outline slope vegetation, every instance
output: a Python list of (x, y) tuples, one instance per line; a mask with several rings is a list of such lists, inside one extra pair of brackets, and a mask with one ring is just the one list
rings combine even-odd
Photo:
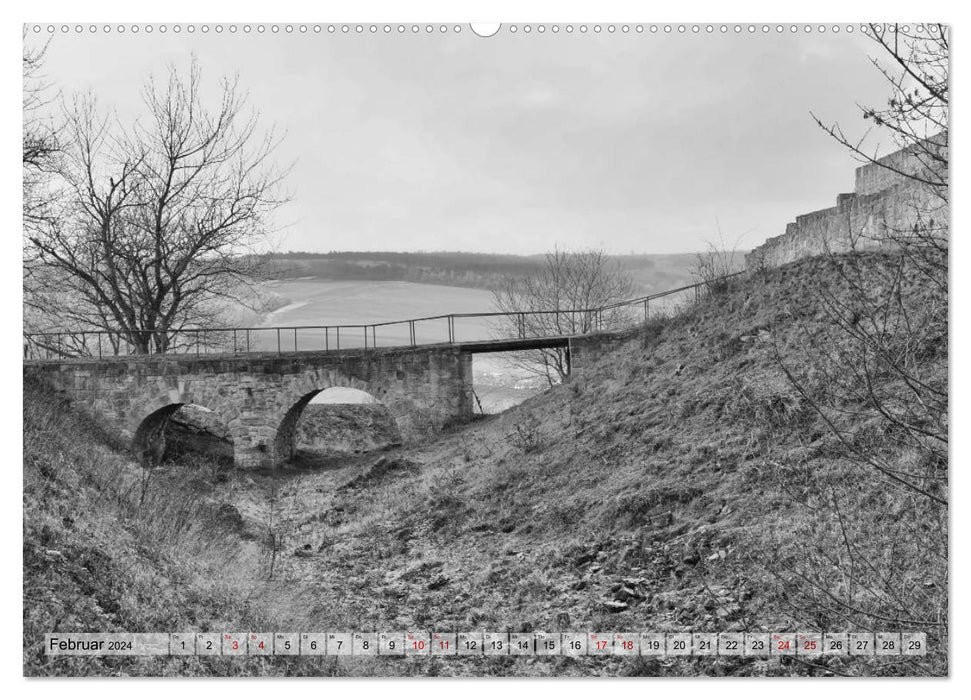
[[(226, 673), (560, 675), (937, 675), (947, 673), (947, 465), (908, 445), (879, 411), (828, 386), (834, 375), (834, 349), (846, 341), (827, 308), (856, 293), (845, 270), (860, 259), (811, 260), (750, 276), (667, 321), (651, 323), (582, 375), (505, 413), (456, 428), (433, 442), (350, 459), (339, 469), (226, 474), (198, 465), (168, 465), (145, 487), (139, 470), (39, 390), (28, 392), (25, 409), (25, 666), (28, 673), (222, 674)], [(131, 660), (48, 661), (38, 654), (38, 635), (53, 629), (215, 630), (219, 629), (606, 631), (874, 630), (928, 632), (927, 657), (813, 660), (737, 658), (336, 659), (231, 661)], [(908, 344), (913, 373), (929, 386), (947, 388), (947, 328), (924, 330)], [(914, 314), (936, 302), (902, 259), (875, 253), (864, 258), (877, 298), (887, 274), (901, 278)], [(923, 484), (932, 496), (919, 495), (846, 452), (847, 439), (880, 450), (880, 463)], [(890, 375), (873, 379), (886, 389), (898, 381)]]

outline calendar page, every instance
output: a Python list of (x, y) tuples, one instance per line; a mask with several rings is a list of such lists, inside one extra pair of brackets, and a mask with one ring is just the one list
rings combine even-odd
[(402, 4), (383, 21), (328, 21), (323, 5), (300, 16), (265, 7), (262, 22), (211, 21), (111, 22), (82, 3), (60, 18), (22, 25), (23, 453), (23, 675), (31, 677), (940, 677), (949, 675), (949, 85), (951, 29), (920, 8), (896, 22), (661, 22), (645, 7), (598, 21), (505, 21), (435, 20)]

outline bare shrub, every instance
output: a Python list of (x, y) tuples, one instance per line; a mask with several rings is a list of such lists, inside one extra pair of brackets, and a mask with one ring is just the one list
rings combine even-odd
[(542, 446), (543, 439), (542, 428), (538, 418), (531, 414), (515, 425), (514, 431), (507, 436), (519, 452), (526, 454), (536, 451)]
[[(796, 312), (799, 353), (774, 343), (775, 358), (784, 377), (826, 428), (826, 439), (815, 440), (813, 468), (802, 473), (800, 491), (792, 496), (801, 509), (797, 539), (781, 548), (765, 563), (777, 579), (782, 596), (800, 616), (824, 627), (840, 623), (866, 629), (927, 630), (936, 648), (947, 649), (948, 571), (948, 175), (948, 42), (945, 29), (936, 26), (922, 36), (897, 25), (895, 32), (871, 31), (889, 65), (873, 61), (890, 86), (890, 98), (885, 108), (862, 107), (864, 119), (876, 124), (908, 158), (883, 161), (846, 136), (839, 125), (820, 126), (865, 162), (888, 171), (915, 196), (908, 225), (882, 229), (881, 253), (860, 251), (855, 242), (867, 243), (859, 231), (848, 231), (849, 252), (827, 254), (806, 300), (816, 319)], [(928, 659), (924, 672), (946, 673), (946, 653)], [(790, 476), (799, 465), (783, 465), (782, 471)]]
[(737, 255), (736, 246), (727, 247), (719, 232), (719, 243), (708, 242), (705, 251), (697, 253), (695, 264), (689, 271), (696, 280), (704, 285), (704, 289), (709, 296), (724, 294), (728, 291), (731, 278), (730, 276), (738, 272), (742, 266), (742, 262)]
[[(496, 332), (503, 337), (533, 338), (578, 335), (623, 327), (627, 321), (626, 309), (603, 309), (609, 304), (631, 298), (634, 289), (632, 277), (602, 250), (557, 251), (545, 255), (543, 269), (537, 274), (524, 277), (508, 277), (492, 291), (495, 310), (508, 315)], [(546, 348), (519, 354), (509, 360), (533, 374), (545, 378), (550, 385), (563, 381), (570, 374), (566, 348)]]

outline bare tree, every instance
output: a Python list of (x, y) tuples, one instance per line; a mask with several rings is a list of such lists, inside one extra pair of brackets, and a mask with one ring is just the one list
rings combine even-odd
[[(800, 361), (793, 360), (793, 347), (775, 346), (778, 365), (803, 402), (828, 428), (829, 439), (812, 448), (844, 469), (807, 472), (802, 501), (814, 515), (814, 529), (789, 570), (779, 574), (788, 595), (797, 609), (820, 611), (820, 619), (843, 620), (862, 627), (920, 626), (939, 635), (934, 643), (947, 646), (948, 394), (948, 41), (942, 26), (922, 32), (871, 26), (870, 33), (889, 65), (873, 61), (888, 82), (891, 94), (886, 108), (861, 107), (863, 115), (904, 152), (899, 157), (878, 158), (836, 125), (819, 125), (862, 160), (886, 172), (913, 209), (903, 226), (889, 221), (881, 230), (880, 252), (867, 252), (857, 247), (860, 231), (847, 231), (851, 250), (824, 256), (807, 306), (827, 322), (825, 331), (810, 317), (798, 342)], [(895, 517), (874, 531), (874, 513), (893, 512)]]
[(45, 81), (41, 73), (47, 47), (31, 48), (26, 45), (26, 29), (23, 34), (25, 42), (22, 61), (23, 89), (23, 203), (24, 225), (28, 227), (42, 224), (50, 215), (50, 191), (48, 186), (51, 175), (56, 171), (60, 146), (58, 129), (51, 116), (44, 112), (58, 96), (51, 85)]
[(60, 324), (119, 332), (116, 339), (136, 353), (163, 352), (179, 341), (180, 329), (211, 324), (217, 319), (222, 301), (240, 299), (263, 261), (255, 248), (268, 232), (270, 214), (284, 201), (278, 193), (282, 175), (270, 161), (279, 142), (272, 131), (259, 133), (257, 114), (245, 112), (246, 98), (235, 80), (221, 79), (217, 102), (211, 109), (204, 97), (201, 72), (194, 58), (184, 76), (173, 67), (163, 83), (148, 79), (142, 94), (147, 116), (128, 128), (103, 112), (92, 95), (77, 97), (66, 110), (68, 142), (60, 172), (63, 200), (56, 217), (29, 235), (29, 244), (50, 277), (60, 281), (57, 307), (40, 297)]
[[(23, 239), (26, 244), (30, 235), (50, 224), (54, 213), (56, 194), (52, 182), (58, 168), (62, 137), (48, 109), (57, 98), (57, 93), (41, 74), (48, 44), (38, 48), (29, 46), (27, 33), (25, 29), (22, 64), (23, 82), (22, 126), (23, 150), (22, 184)], [(31, 246), (25, 244), (23, 255), (23, 286), (25, 305), (25, 327), (33, 323), (39, 297), (53, 286), (42, 276)]]
[[(634, 281), (616, 260), (611, 260), (603, 250), (556, 251), (546, 255), (542, 271), (535, 276), (506, 278), (493, 292), (494, 305), (497, 311), (508, 314), (498, 330), (504, 336), (529, 338), (582, 334), (619, 327), (626, 318), (624, 309), (602, 309), (606, 305), (632, 297)], [(542, 376), (552, 385), (564, 379), (569, 373), (567, 353), (562, 347), (531, 351), (517, 364), (535, 375)]]

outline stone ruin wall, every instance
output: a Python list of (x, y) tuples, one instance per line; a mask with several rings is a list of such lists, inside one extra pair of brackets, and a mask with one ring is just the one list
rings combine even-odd
[[(918, 172), (923, 166), (910, 149), (903, 149), (855, 169), (855, 192), (837, 195), (837, 206), (798, 216), (787, 228), (784, 234), (770, 239), (746, 255), (746, 267), (749, 271), (782, 265), (804, 258), (832, 252), (846, 252), (852, 249), (878, 249), (893, 245), (891, 233), (912, 228), (920, 216), (933, 218), (939, 221), (948, 218), (948, 207), (927, 188), (895, 171)], [(947, 148), (947, 134), (934, 139)]]

